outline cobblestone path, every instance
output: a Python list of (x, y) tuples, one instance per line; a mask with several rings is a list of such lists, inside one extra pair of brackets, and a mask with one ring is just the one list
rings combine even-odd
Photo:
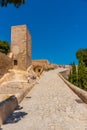
[[(8, 123), (2, 126), (2, 129), (5, 130), (87, 130), (87, 105), (84, 103), (82, 101), (78, 96), (74, 94), (72, 90), (66, 85), (58, 75), (58, 71), (60, 70), (56, 69), (58, 70), (54, 70), (47, 72), (43, 73), (39, 81), (29, 93), (25, 98), (20, 105), (22, 107), (24, 107), (20, 110), (13, 111), (15, 116), (13, 123), (8, 121)], [(16, 123), (17, 117), (19, 121), (17, 122)], [(19, 114), (19, 116), (16, 115)]]

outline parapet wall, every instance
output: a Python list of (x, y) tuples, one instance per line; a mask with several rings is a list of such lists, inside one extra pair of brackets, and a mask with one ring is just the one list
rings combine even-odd
[(6, 72), (7, 74), (8, 69), (11, 69), (13, 67), (12, 64), (12, 59), (11, 59), (6, 55), (0, 52), (0, 79)]
[(62, 72), (59, 73), (66, 79), (68, 79), (68, 76), (70, 72), (70, 71), (69, 67), (68, 69)]
[(12, 96), (10, 97), (4, 101), (0, 103), (0, 125), (4, 124), (3, 123), (9, 115), (9, 114), (13, 112), (16, 107), (18, 106), (18, 102), (16, 97), (14, 96)]
[(80, 97), (83, 101), (83, 102), (87, 104), (87, 92), (81, 89), (67, 81), (62, 75), (63, 74), (59, 74), (60, 78), (68, 85), (70, 89), (73, 89), (71, 90), (79, 96), (77, 97)]

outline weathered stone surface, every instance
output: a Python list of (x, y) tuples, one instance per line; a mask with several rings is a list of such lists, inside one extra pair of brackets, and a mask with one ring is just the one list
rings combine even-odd
[(44, 70), (51, 69), (59, 68), (57, 67), (59, 66), (55, 64), (51, 64), (48, 60), (32, 60), (32, 64), (34, 68), (37, 67), (41, 66)]
[(6, 55), (2, 53), (0, 53), (0, 77), (4, 75), (6, 72), (7, 74), (8, 69), (11, 69), (12, 67), (12, 60)]
[(47, 60), (32, 60), (32, 65), (38, 65), (45, 66), (50, 64), (51, 63)]
[(11, 33), (11, 44), (12, 42), (11, 46), (11, 50), (13, 54), (13, 61), (14, 69), (26, 70), (31, 64), (31, 38), (30, 34), (27, 29), (26, 25), (21, 25), (23, 26), (12, 26)]

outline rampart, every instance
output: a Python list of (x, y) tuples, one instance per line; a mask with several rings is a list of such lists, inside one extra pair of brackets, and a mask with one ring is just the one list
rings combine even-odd
[(54, 68), (54, 69), (58, 67), (59, 66), (55, 64), (51, 64), (48, 60), (32, 60), (32, 65), (35, 66), (42, 66), (44, 70), (52, 68)]

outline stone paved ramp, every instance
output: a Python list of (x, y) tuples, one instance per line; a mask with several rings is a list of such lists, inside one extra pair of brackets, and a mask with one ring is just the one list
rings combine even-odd
[(9, 123), (2, 126), (2, 129), (5, 130), (87, 130), (87, 105), (83, 103), (81, 99), (70, 90), (67, 85), (63, 82), (61, 78), (57, 75), (59, 70), (57, 69), (58, 70), (54, 70), (47, 72), (45, 72), (41, 77), (38, 84), (36, 84), (29, 94), (28, 94), (20, 105), (23, 106), (23, 109), (15, 111), (15, 113), (23, 113), (23, 112), (27, 113), (21, 120), (16, 123)]

